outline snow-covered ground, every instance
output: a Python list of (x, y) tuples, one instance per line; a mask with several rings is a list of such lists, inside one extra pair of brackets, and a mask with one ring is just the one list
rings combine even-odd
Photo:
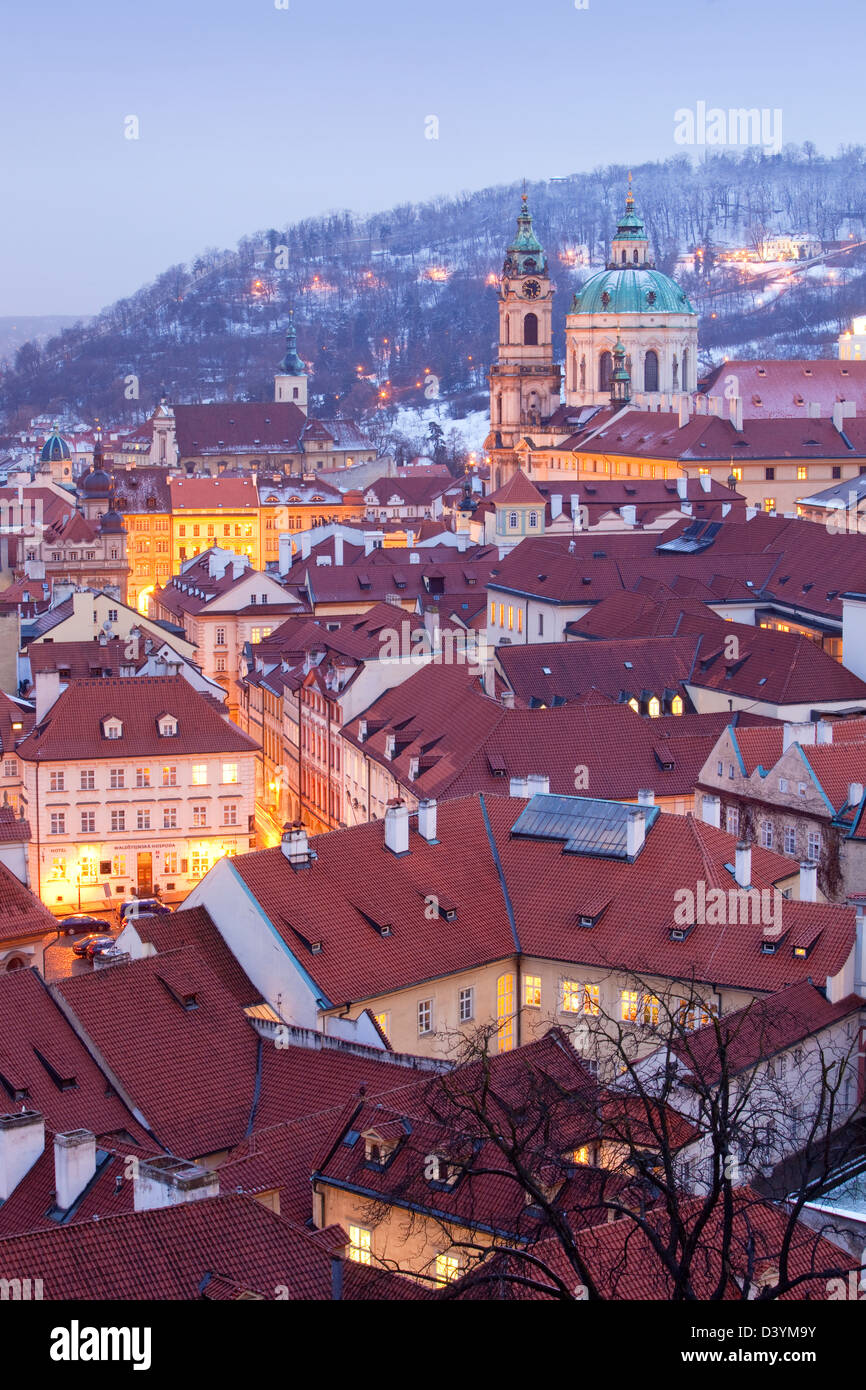
[(393, 427), (397, 431), (412, 437), (419, 435), (426, 436), (430, 424), (433, 420), (440, 425), (446, 437), (453, 429), (459, 433), (468, 451), (481, 452), (484, 440), (489, 432), (489, 414), (485, 411), (472, 412), (462, 419), (453, 417), (448, 403), (442, 400), (431, 402), (422, 408), (401, 407), (397, 410)]

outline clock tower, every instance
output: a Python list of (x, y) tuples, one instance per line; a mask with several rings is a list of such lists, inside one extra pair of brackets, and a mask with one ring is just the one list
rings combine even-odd
[(524, 192), (515, 237), (507, 249), (499, 290), (499, 358), (489, 371), (491, 432), (488, 444), (494, 471), (493, 483), (500, 487), (518, 466), (512, 452), (522, 438), (543, 432), (547, 421), (560, 404), (560, 369), (553, 359), (552, 324), (553, 285), (550, 278), (546, 255), (533, 230), (532, 219)]

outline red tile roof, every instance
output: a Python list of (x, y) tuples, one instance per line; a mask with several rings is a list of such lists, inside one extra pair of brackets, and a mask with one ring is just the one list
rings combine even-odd
[(829, 359), (743, 360), (731, 358), (712, 371), (703, 385), (707, 395), (724, 399), (727, 379), (732, 374), (737, 377), (745, 417), (807, 417), (809, 403), (818, 402), (824, 417), (830, 416), (835, 402), (848, 400), (855, 402), (858, 416), (866, 411), (866, 362)]
[[(294, 1226), (250, 1197), (229, 1195), (158, 1209), (121, 1215), (0, 1240), (0, 1278), (17, 1278), (25, 1268), (30, 1279), (42, 1279), (45, 1300), (187, 1300), (208, 1297), (208, 1287), (215, 1279), (223, 1297), (227, 1283), (266, 1299), (329, 1300), (332, 1296), (331, 1249), (318, 1236)], [(386, 1300), (430, 1297), (420, 1285), (378, 1269), (347, 1263), (343, 1267), (343, 1299)]]
[[(225, 861), (257, 900), (273, 928), (331, 1004), (371, 999), (406, 986), (514, 956), (517, 938), (523, 955), (702, 981), (767, 993), (810, 976), (821, 979), (837, 974), (849, 956), (855, 936), (852, 909), (783, 900), (784, 948), (772, 954), (762, 952), (763, 932), (758, 924), (697, 925), (683, 942), (670, 940), (670, 927), (682, 885), (733, 887), (734, 837), (687, 816), (656, 815), (634, 864), (598, 856), (564, 853), (561, 841), (529, 839), (510, 833), (525, 803), (507, 799), (473, 797), (443, 802), (438, 809), (437, 845), (410, 831), (410, 854), (396, 858), (385, 848), (381, 822), (316, 836), (317, 858), (308, 874), (295, 874), (278, 847)], [(769, 889), (797, 871), (793, 862), (756, 846), (752, 852), (752, 886)], [(376, 881), (375, 909), (394, 929), (384, 937), (369, 924), (370, 898), (358, 899), (357, 864), (362, 861)], [(425, 917), (425, 900), (432, 894), (457, 906), (453, 921)], [(609, 903), (591, 931), (577, 925), (582, 903)], [(807, 959), (794, 957), (791, 948), (805, 938), (814, 943)], [(574, 815), (591, 814), (591, 804), (574, 797)], [(305, 942), (322, 941), (322, 950), (314, 955)], [(326, 920), (319, 911), (322, 900), (330, 904)]]
[[(17, 751), (27, 761), (70, 760), (131, 757), (156, 754), (177, 756), (217, 753), (252, 753), (258, 746), (217, 711), (213, 704), (181, 677), (114, 677), (72, 682)], [(167, 739), (160, 736), (156, 720), (165, 712), (177, 718), (177, 734)], [(112, 717), (122, 720), (123, 730), (120, 739), (109, 740), (103, 735), (102, 720)]]
[(64, 980), (54, 987), (121, 1086), (147, 1120), (157, 1143), (183, 1156), (198, 1157), (235, 1145), (244, 1136), (252, 1111), (256, 1082), (257, 1038), (236, 999), (194, 947), (186, 947)]
[(248, 478), (220, 478), (189, 477), (170, 479), (168, 485), (173, 512), (194, 511), (240, 511), (258, 508), (258, 495), (254, 479)]
[(71, 1027), (52, 995), (35, 971), (26, 969), (0, 975), (0, 1106), (9, 1113), (25, 1106), (42, 1114), (52, 1133), (86, 1128), (110, 1146), (128, 1142), (152, 1151), (152, 1141), (113, 1090), (106, 1077)]
[[(57, 930), (56, 920), (35, 895), (4, 864), (0, 863), (0, 941), (7, 942), (21, 938), (39, 938), (55, 934)], [(28, 823), (16, 819), (14, 826), (4, 817), (3, 830), (0, 834), (0, 842), (8, 843), (26, 842), (30, 837)], [(28, 833), (18, 829), (23, 825)]]
[[(0, 690), (0, 748), (5, 755), (15, 753), (18, 744), (23, 741), (32, 728), (35, 721), (35, 711), (32, 705), (22, 701), (16, 701)], [(13, 725), (21, 723), (22, 729), (15, 729)]]
[(152, 944), (159, 957), (187, 946), (194, 947), (220, 981), (242, 1008), (259, 1002), (262, 994), (252, 984), (238, 961), (229, 949), (204, 907), (180, 908), (173, 913), (141, 918), (139, 922), (130, 923), (142, 941)]
[(528, 504), (543, 505), (544, 499), (541, 493), (522, 470), (518, 469), (504, 485), (488, 496), (486, 500), (498, 506), (509, 505)]
[(832, 1004), (809, 979), (759, 999), (672, 1043), (686, 1077), (693, 1077), (703, 1086), (714, 1085), (721, 1072), (723, 1048), (726, 1066), (732, 1074), (748, 1069), (830, 1027), (842, 1019), (863, 1013), (866, 1008), (866, 1001), (854, 993)]
[(258, 453), (265, 455), (274, 453), (287, 454), (296, 452), (299, 440), (307, 422), (304, 413), (292, 403), (225, 402), (202, 405), (175, 405), (174, 410), (178, 454), (181, 459), (207, 454)]
[[(12, 806), (4, 804), (0, 806), (0, 844), (25, 844), (30, 841), (32, 832), (29, 822), (16, 812)], [(0, 933), (2, 933), (2, 925), (0, 925)]]

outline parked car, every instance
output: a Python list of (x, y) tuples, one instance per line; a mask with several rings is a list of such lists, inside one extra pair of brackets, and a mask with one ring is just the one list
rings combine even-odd
[(122, 925), (129, 921), (133, 921), (141, 917), (168, 914), (173, 910), (158, 899), (152, 898), (131, 899), (125, 900), (119, 906), (119, 920)]
[(115, 957), (120, 957), (125, 954), (117, 944), (115, 940), (112, 939), (109, 944), (103, 944), (95, 943), (88, 949), (88, 955), (91, 960), (108, 960)]
[(59, 927), (61, 932), (71, 935), (86, 932), (92, 933), (96, 930), (104, 929), (105, 924), (102, 919), (88, 914), (73, 914), (60, 920)]
[(72, 948), (74, 956), (81, 958), (91, 956), (91, 951), (95, 946), (114, 945), (114, 937), (104, 933), (87, 935), (75, 942)]

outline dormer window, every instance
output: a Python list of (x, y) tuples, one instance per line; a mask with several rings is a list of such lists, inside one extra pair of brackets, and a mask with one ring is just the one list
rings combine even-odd
[(158, 720), (158, 728), (159, 736), (164, 737), (176, 737), (178, 730), (177, 718), (169, 714), (162, 714)]
[(361, 1135), (365, 1145), (365, 1161), (370, 1166), (382, 1170), (386, 1168), (394, 1156), (401, 1138), (405, 1132), (401, 1126), (389, 1124), (379, 1128), (371, 1128)]
[(102, 724), (103, 736), (107, 739), (120, 739), (122, 736), (123, 725), (121, 720), (113, 715), (102, 720)]

